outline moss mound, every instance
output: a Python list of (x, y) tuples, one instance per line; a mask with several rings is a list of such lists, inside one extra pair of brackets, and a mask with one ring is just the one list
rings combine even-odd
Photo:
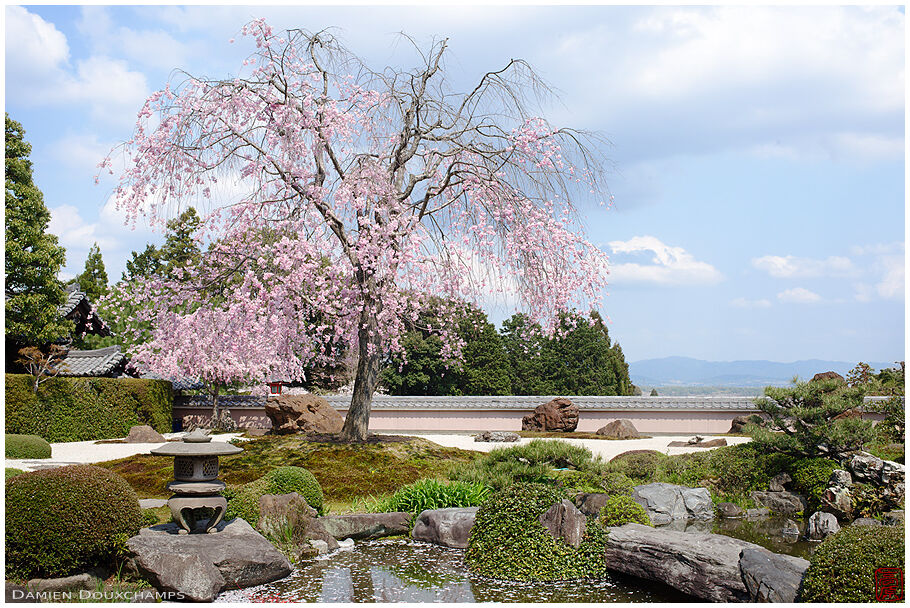
[(136, 494), (122, 478), (105, 469), (89, 465), (75, 465), (21, 474), (6, 480), (6, 577), (22, 578), (66, 576), (96, 565), (106, 565), (123, 550), (127, 539), (136, 534), (144, 521)]
[(225, 518), (230, 519), (241, 517), (253, 526), (257, 525), (259, 518), (259, 500), (261, 496), (269, 494), (286, 494), (295, 492), (305, 499), (308, 504), (321, 514), (324, 512), (324, 497), (322, 489), (319, 483), (311, 473), (302, 467), (288, 466), (282, 466), (274, 469), (259, 479), (246, 484), (238, 490), (234, 490), (224, 493), (229, 502)]
[(806, 602), (869, 602), (875, 600), (875, 570), (884, 567), (904, 569), (904, 531), (902, 527), (892, 526), (850, 526), (823, 541), (811, 558), (809, 568), (804, 579), (800, 600)]
[(50, 445), (47, 441), (36, 435), (10, 434), (5, 434), (5, 457), (13, 459), (43, 459), (50, 458), (52, 450)]
[(637, 523), (645, 525), (650, 525), (650, 519), (645, 509), (630, 496), (622, 495), (618, 495), (609, 497), (600, 513), (599, 522), (603, 527), (621, 526), (627, 523)]
[(584, 538), (579, 548), (575, 549), (560, 539), (554, 539), (538, 519), (554, 504), (565, 498), (562, 492), (552, 486), (540, 484), (516, 484), (494, 494), (482, 504), (478, 511), (465, 555), (465, 564), (475, 573), (500, 579), (530, 581), (570, 579), (602, 576), (606, 572), (604, 555), (606, 535), (602, 528), (590, 521)]

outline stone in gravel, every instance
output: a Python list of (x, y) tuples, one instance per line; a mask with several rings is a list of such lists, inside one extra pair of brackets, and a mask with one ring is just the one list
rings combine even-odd
[(566, 398), (555, 398), (550, 401), (535, 408), (534, 412), (522, 417), (522, 430), (544, 432), (548, 431), (565, 432), (572, 432), (577, 428), (579, 417), (579, 407)]
[(635, 439), (640, 438), (640, 434), (631, 421), (627, 419), (617, 419), (596, 430), (596, 434), (609, 438), (622, 440), (629, 439)]
[(167, 440), (159, 433), (149, 425), (139, 425), (131, 427), (125, 441), (127, 443), (165, 443)]
[(512, 432), (492, 431), (485, 431), (474, 436), (474, 442), (516, 442), (520, 440), (520, 435)]

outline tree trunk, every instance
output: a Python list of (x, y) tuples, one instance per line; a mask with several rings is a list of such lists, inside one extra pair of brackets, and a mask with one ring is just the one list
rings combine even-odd
[(352, 398), (341, 434), (341, 440), (346, 441), (363, 441), (367, 439), (372, 397), (378, 384), (381, 358), (381, 342), (379, 338), (376, 317), (365, 310), (361, 315), (361, 324), (358, 334), (358, 349), (359, 353)]

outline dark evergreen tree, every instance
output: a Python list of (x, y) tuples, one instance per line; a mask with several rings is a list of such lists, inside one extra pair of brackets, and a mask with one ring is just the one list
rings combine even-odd
[(109, 291), (108, 279), (100, 249), (96, 241), (90, 249), (88, 254), (83, 272), (76, 277), (76, 281), (81, 291), (85, 292), (93, 305), (97, 305), (101, 300)]
[(509, 368), (511, 381), (511, 393), (517, 395), (536, 395), (543, 394), (541, 386), (541, 352), (544, 341), (543, 333), (539, 324), (530, 322), (529, 318), (523, 313), (516, 313), (510, 318), (504, 321), (500, 331), (501, 339)]
[(122, 281), (129, 282), (141, 277), (149, 277), (160, 273), (163, 267), (161, 251), (154, 245), (148, 244), (145, 250), (140, 253), (133, 251), (131, 255), (131, 259), (126, 262), (126, 269), (122, 275)]
[(190, 207), (179, 216), (167, 222), (167, 233), (166, 240), (160, 251), (160, 260), (164, 267), (164, 272), (170, 276), (177, 270), (197, 262), (200, 256), (200, 250), (194, 236), (200, 225), (200, 219), (194, 207)]
[(50, 214), (44, 203), (42, 194), (33, 182), (30, 144), (25, 141), (23, 125), (5, 116), (5, 236), (5, 288), (6, 294), (5, 313), (7, 348), (7, 361), (11, 362), (10, 349), (16, 352), (23, 346), (42, 345), (69, 336), (73, 325), (59, 315), (58, 308), (65, 300), (65, 291), (57, 276), (65, 261), (65, 249), (58, 245), (57, 237), (46, 232), (50, 219)]
[(463, 350), (463, 364), (456, 374), (456, 389), (459, 395), (511, 395), (511, 386), (508, 360), (501, 340), (494, 325), (490, 323), (485, 313), (478, 308), (466, 306), (459, 320), (459, 335), (465, 343)]

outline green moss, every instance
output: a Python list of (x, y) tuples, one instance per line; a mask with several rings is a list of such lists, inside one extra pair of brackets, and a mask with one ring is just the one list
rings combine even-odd
[(599, 522), (603, 527), (621, 526), (627, 523), (637, 523), (645, 525), (650, 525), (650, 519), (645, 509), (630, 496), (622, 495), (618, 495), (609, 497), (599, 515)]
[(5, 380), (6, 430), (13, 433), (38, 435), (51, 442), (79, 441), (124, 437), (134, 425), (148, 424), (160, 432), (171, 432), (173, 396), (171, 382), (158, 380), (101, 378), (53, 378), (41, 383), (36, 395), (32, 387), (32, 376), (21, 374), (6, 374)]
[(124, 550), (126, 540), (137, 533), (143, 521), (136, 494), (123, 479), (107, 470), (89, 465), (76, 465), (22, 474), (6, 480), (6, 577), (20, 578), (65, 576), (98, 565), (106, 565)]
[(603, 576), (606, 570), (604, 556), (606, 537), (604, 530), (590, 520), (581, 546), (577, 550), (560, 539), (554, 538), (538, 519), (555, 503), (566, 497), (556, 487), (539, 484), (516, 484), (494, 494), (483, 503), (478, 511), (465, 555), (465, 564), (475, 573), (500, 579), (534, 581), (568, 579)]
[(805, 602), (869, 602), (875, 600), (875, 570), (882, 567), (899, 568), (904, 571), (904, 531), (902, 527), (892, 526), (850, 526), (823, 541), (812, 556), (803, 583), (800, 599)]
[(9, 467), (5, 469), (5, 478), (8, 479), (17, 475), (24, 473), (25, 471), (15, 468)]
[(50, 444), (42, 438), (35, 435), (5, 434), (5, 457), (13, 459), (43, 459), (50, 458), (52, 450)]

